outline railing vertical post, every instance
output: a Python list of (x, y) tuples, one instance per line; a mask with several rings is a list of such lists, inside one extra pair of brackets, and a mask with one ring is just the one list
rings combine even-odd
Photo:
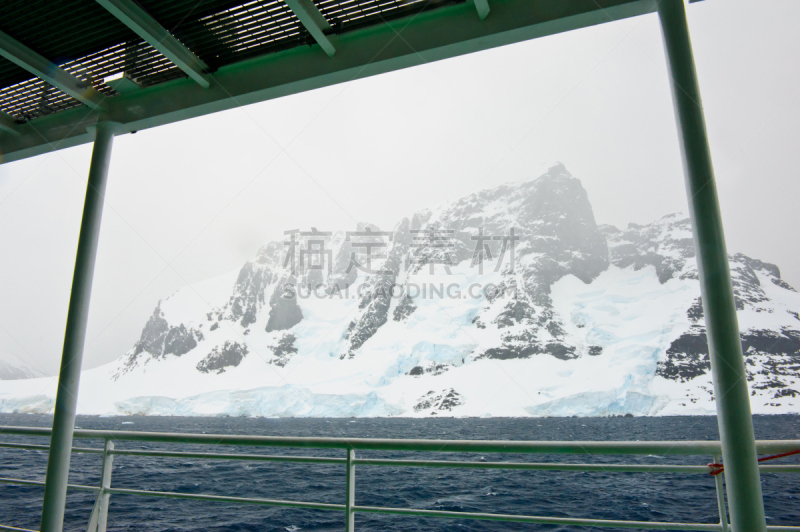
[(96, 135), (92, 155), (77, 251), (57, 391), (43, 502), (41, 526), (41, 532), (62, 532), (79, 384), (95, 261), (98, 244), (104, 197), (114, 135), (114, 123), (101, 122), (96, 125)]
[(105, 491), (111, 486), (111, 477), (113, 466), (113, 455), (114, 443), (110, 440), (105, 440), (104, 444), (100, 488), (89, 521), (87, 528), (87, 532), (105, 532), (107, 525), (107, 516), (110, 494)]
[(346, 508), (345, 521), (345, 532), (354, 532), (354, 521), (355, 513), (353, 509), (355, 505), (355, 449), (347, 449), (346, 476), (346, 500), (345, 504)]
[[(719, 474), (714, 476), (715, 482), (715, 488), (720, 518), (721, 532), (728, 532), (729, 529), (728, 524), (727, 511), (725, 499), (723, 480), (723, 475)], [(714, 456), (714, 463), (721, 463), (721, 456)]]
[(111, 478), (113, 467), (113, 459), (114, 455), (110, 453), (114, 448), (114, 443), (110, 440), (105, 440), (103, 459), (101, 483), (101, 491), (99, 495), (100, 500), (97, 532), (106, 532), (107, 524), (107, 519), (110, 495), (107, 490), (111, 487)]
[(765, 532), (766, 526), (746, 374), (718, 198), (685, 9), (684, 0), (658, 0), (658, 9), (671, 77), (671, 87), (680, 139), (686, 185), (693, 230), (714, 387), (718, 421), (725, 467), (725, 481), (728, 491), (732, 529), (741, 532)]

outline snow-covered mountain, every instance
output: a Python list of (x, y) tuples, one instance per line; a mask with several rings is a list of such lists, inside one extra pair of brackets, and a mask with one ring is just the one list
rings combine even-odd
[(36, 378), (45, 376), (44, 372), (27, 364), (18, 360), (14, 356), (0, 354), (0, 380), (11, 380)]
[[(713, 392), (690, 222), (683, 215), (670, 215), (645, 226), (630, 224), (626, 230), (597, 225), (585, 189), (559, 164), (537, 179), (485, 190), (400, 221), (390, 232), (362, 223), (351, 232), (299, 231), (287, 233), (286, 241), (269, 243), (237, 272), (184, 288), (159, 303), (132, 349), (116, 362), (83, 372), (79, 406), (80, 413), (117, 414), (304, 416), (470, 416), (653, 415), (714, 413)], [(800, 295), (781, 279), (778, 267), (738, 254), (729, 257), (755, 413), (797, 412), (800, 401)], [(0, 382), (0, 411), (52, 411), (56, 382), (38, 379)]]

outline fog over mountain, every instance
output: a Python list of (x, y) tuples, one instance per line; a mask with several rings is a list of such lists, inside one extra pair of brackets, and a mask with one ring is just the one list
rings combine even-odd
[[(348, 231), (328, 232), (313, 227), (287, 232), (285, 241), (269, 242), (235, 273), (185, 287), (158, 303), (135, 345), (117, 361), (83, 372), (78, 413), (113, 414), (295, 416), (572, 416), (707, 414), (716, 412), (690, 222), (686, 216), (674, 213), (645, 225), (597, 226), (586, 190), (560, 163), (536, 179), (483, 190), (437, 207), (413, 213), (389, 229), (362, 222)], [(736, 253), (730, 261), (754, 413), (798, 412), (800, 389), (800, 295), (781, 278), (779, 267)], [(3, 374), (0, 384), (0, 412), (50, 412), (53, 408), (56, 382), (17, 369)]]

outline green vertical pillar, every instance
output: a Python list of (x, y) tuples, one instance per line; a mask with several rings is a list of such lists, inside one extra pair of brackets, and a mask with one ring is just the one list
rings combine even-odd
[(96, 254), (98, 245), (104, 197), (114, 135), (114, 123), (102, 122), (97, 124), (80, 231), (61, 362), (45, 484), (41, 525), (41, 532), (62, 532), (80, 375)]
[(683, 0), (659, 0), (658, 9), (671, 77), (671, 86), (680, 140), (701, 288), (714, 387), (732, 529), (739, 532), (765, 532), (766, 526), (746, 375), (722, 222), (699, 88)]

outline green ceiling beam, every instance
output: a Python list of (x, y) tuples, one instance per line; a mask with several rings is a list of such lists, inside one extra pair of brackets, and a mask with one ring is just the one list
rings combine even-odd
[[(332, 29), (328, 21), (321, 13), (315, 5), (312, 0), (299, 0), (296, 2), (303, 6), (317, 26), (324, 30)], [(286, 2), (293, 11), (295, 10), (291, 2)]]
[(323, 31), (330, 28), (329, 23), (321, 14), (311, 0), (284, 0), (295, 15), (329, 57), (333, 57), (336, 51), (335, 48)]
[[(415, 15), (329, 37), (337, 50), (336, 56), (329, 58), (306, 46), (301, 46), (222, 67), (214, 74), (214, 82), (207, 91), (191, 80), (179, 79), (109, 98), (105, 119), (119, 123), (119, 134), (149, 128), (250, 104), (483, 50), (625, 18), (655, 12), (655, 2), (649, 0), (492, 0), (492, 16), (483, 21), (476, 17), (474, 6), (467, 2), (422, 12)], [(99, 113), (86, 114), (74, 108), (41, 117), (18, 127), (22, 135), (16, 138), (0, 138), (0, 151), (7, 162), (93, 141), (85, 129), (98, 121)]]
[(65, 93), (95, 110), (102, 110), (104, 96), (95, 90), (90, 83), (81, 80), (62, 69), (47, 59), (18, 41), (0, 30), (0, 55)]
[(184, 72), (202, 87), (208, 89), (211, 83), (210, 78), (206, 73), (208, 65), (198, 57), (179, 41), (144, 10), (131, 0), (95, 0), (103, 7)]
[(474, 3), (479, 16), (480, 20), (485, 20), (489, 14), (490, 8), (488, 0), (474, 0)]
[(9, 133), (19, 137), (20, 134), (17, 128), (15, 118), (5, 113), (0, 111), (0, 133)]

